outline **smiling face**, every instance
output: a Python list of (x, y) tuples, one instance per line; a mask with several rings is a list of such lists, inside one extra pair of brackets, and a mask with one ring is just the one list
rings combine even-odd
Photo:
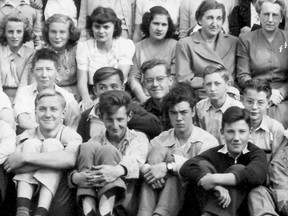
[(106, 114), (108, 113), (104, 113), (101, 119), (105, 125), (108, 139), (112, 142), (113, 141), (117, 142), (122, 140), (125, 135), (127, 128), (127, 124), (130, 119), (130, 117), (127, 113), (127, 110), (125, 106), (122, 106), (114, 113), (111, 115)]
[(182, 133), (187, 133), (188, 135), (191, 131), (193, 126), (192, 118), (194, 114), (188, 102), (184, 101), (183, 101), (179, 103), (178, 103), (171, 108), (169, 110), (169, 117), (171, 124), (175, 131), (176, 135), (179, 133), (184, 134)]
[(37, 104), (35, 111), (36, 120), (39, 124), (39, 126), (41, 131), (45, 131), (47, 133), (57, 129), (60, 125), (62, 125), (65, 113), (64, 109), (63, 109), (60, 101), (58, 96), (45, 96), (40, 99)]
[(262, 5), (261, 10), (259, 16), (262, 27), (262, 29), (268, 32), (272, 32), (276, 30), (282, 20), (281, 12), (281, 8), (279, 4), (277, 4), (269, 2), (264, 2)]
[(39, 91), (40, 90), (48, 88), (53, 88), (57, 73), (56, 67), (54, 61), (50, 60), (47, 60), (41, 59), (36, 62), (33, 70), (33, 74), (37, 83), (37, 87)]
[(250, 130), (248, 125), (245, 120), (241, 120), (231, 123), (226, 123), (221, 131), (226, 143), (228, 151), (231, 155), (235, 157), (240, 153), (241, 153), (246, 146), (248, 142), (250, 134)]
[(18, 49), (22, 46), (24, 34), (24, 24), (21, 22), (8, 21), (6, 25), (5, 31), (5, 35), (8, 43), (9, 48), (12, 50)]
[(115, 27), (115, 26), (112, 22), (108, 22), (103, 24), (100, 24), (96, 22), (95, 21), (92, 25), (92, 30), (94, 38), (99, 42), (103, 43), (110, 42), (113, 40), (113, 35)]
[(169, 91), (172, 81), (171, 77), (168, 77), (166, 71), (166, 67), (163, 65), (157, 65), (152, 68), (147, 70), (144, 75), (144, 82), (145, 88), (146, 88), (153, 99), (157, 99), (158, 100), (163, 98)]
[(207, 38), (211, 38), (216, 37), (221, 30), (222, 29), (223, 21), (223, 13), (222, 9), (210, 9), (212, 10), (207, 10), (199, 21), (199, 22), (202, 27), (201, 34), (202, 34)]
[(49, 41), (52, 47), (56, 50), (61, 50), (65, 49), (70, 37), (69, 28), (69, 23), (53, 22), (49, 25), (48, 38), (49, 36)]
[(265, 115), (268, 108), (268, 101), (267, 94), (263, 91), (258, 91), (254, 89), (247, 89), (247, 90), (243, 95), (243, 104), (246, 110), (249, 111), (251, 120), (257, 123), (259, 123), (262, 121), (263, 117), (264, 113)]
[(168, 20), (166, 15), (155, 15), (150, 24), (149, 29), (149, 33), (150, 37), (156, 40), (160, 40), (164, 39), (167, 33), (168, 29)]

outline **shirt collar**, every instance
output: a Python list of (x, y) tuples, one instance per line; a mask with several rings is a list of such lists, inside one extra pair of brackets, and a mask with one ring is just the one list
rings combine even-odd
[[(44, 141), (46, 139), (40, 130), (39, 125), (36, 129), (36, 136), (42, 141)], [(60, 140), (61, 136), (61, 131), (64, 126), (62, 125), (63, 126), (59, 127), (59, 129), (55, 138), (58, 140)]]
[[(231, 157), (231, 155), (228, 151), (227, 145), (225, 144), (224, 143), (223, 147), (218, 150), (219, 153), (225, 154), (229, 154)], [(243, 150), (242, 149), (242, 154), (246, 154), (250, 152), (248, 148), (248, 142), (247, 144)]]
[[(126, 132), (123, 138), (118, 144), (118, 146), (122, 145), (123, 143), (128, 142), (129, 145), (130, 140), (132, 140), (135, 136), (128, 128), (127, 126), (126, 131)], [(111, 144), (112, 146), (112, 143), (108, 140), (107, 135), (107, 131), (106, 131), (104, 136), (103, 139), (103, 143), (104, 145)]]
[[(4, 46), (4, 48), (3, 57), (6, 58), (10, 56), (12, 56), (12, 54), (13, 54), (8, 45), (6, 46)], [(17, 51), (17, 55), (18, 55), (23, 58), (24, 58), (25, 54), (25, 51), (23, 47), (25, 45), (22, 45), (20, 49)]]
[(231, 106), (230, 103), (230, 102), (232, 98), (230, 98), (230, 97), (227, 93), (226, 95), (226, 99), (223, 105), (219, 108), (215, 108), (211, 103), (210, 99), (208, 99), (208, 104), (206, 112), (207, 111), (211, 110), (209, 109), (221, 110), (222, 114), (223, 113)]
[[(38, 94), (37, 83), (33, 83), (35, 84), (32, 84), (32, 90), (34, 94)], [(60, 92), (61, 92), (59, 85), (58, 87), (54, 82), (54, 85), (55, 91)]]
[(88, 116), (87, 120), (95, 118), (99, 119), (100, 118), (99, 115), (100, 114), (99, 111), (99, 100), (98, 98), (92, 103), (96, 103), (95, 104), (91, 110)]
[(263, 115), (263, 118), (260, 125), (258, 125), (260, 126), (256, 128), (255, 131), (257, 131), (261, 129), (265, 131), (270, 132), (268, 125), (269, 125), (269, 120), (266, 115)]

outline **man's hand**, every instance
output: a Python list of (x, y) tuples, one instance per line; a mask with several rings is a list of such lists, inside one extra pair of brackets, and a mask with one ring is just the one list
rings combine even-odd
[(99, 184), (99, 181), (96, 175), (92, 175), (94, 174), (89, 170), (85, 170), (87, 171), (77, 172), (75, 172), (72, 176), (72, 182), (77, 185), (81, 187), (88, 188), (95, 187), (99, 187), (103, 186), (101, 182)]
[(280, 91), (276, 89), (272, 89), (272, 94), (270, 98), (270, 100), (273, 104), (277, 105), (283, 101), (284, 99), (284, 98)]
[(202, 187), (205, 190), (209, 190), (213, 189), (216, 185), (215, 183), (213, 174), (209, 173), (208, 173), (200, 179), (197, 185)]
[(223, 207), (221, 208), (227, 208), (229, 205), (231, 201), (231, 198), (229, 194), (229, 191), (225, 188), (219, 185), (218, 185), (214, 187), (215, 193), (216, 196), (218, 197), (219, 205)]
[(160, 189), (164, 187), (166, 180), (164, 178), (160, 178), (162, 179), (157, 180), (153, 183), (151, 185), (153, 189)]
[(99, 165), (97, 166), (92, 166), (92, 172), (93, 176), (96, 176), (98, 183), (103, 185), (101, 186), (103, 186), (106, 184), (113, 182), (118, 178), (123, 175), (124, 175), (125, 171), (123, 167), (120, 165), (113, 166), (111, 165)]
[(7, 158), (4, 164), (4, 169), (8, 172), (10, 172), (18, 168), (22, 167), (25, 163), (25, 153), (19, 152), (16, 151)]
[(147, 168), (145, 173), (144, 171), (144, 177), (147, 183), (150, 185), (159, 180), (163, 178), (167, 175), (167, 170), (166, 163), (162, 162), (163, 163), (157, 163), (159, 164), (152, 165), (148, 168)]

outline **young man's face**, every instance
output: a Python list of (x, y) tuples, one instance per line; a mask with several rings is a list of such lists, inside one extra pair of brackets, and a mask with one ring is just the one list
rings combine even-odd
[(248, 89), (246, 93), (243, 94), (243, 104), (246, 110), (249, 111), (251, 120), (253, 121), (262, 120), (263, 116), (266, 112), (268, 108), (268, 101), (267, 94), (263, 91), (258, 92), (257, 90), (253, 89)]
[(205, 76), (204, 81), (204, 87), (208, 96), (211, 99), (209, 100), (216, 101), (222, 99), (226, 94), (229, 86), (228, 84), (223, 78), (221, 73), (213, 73)]
[(175, 105), (171, 108), (169, 110), (169, 117), (171, 124), (177, 134), (179, 131), (179, 133), (190, 132), (193, 126), (192, 118), (194, 114), (188, 102), (184, 101)]
[(59, 96), (45, 96), (40, 99), (35, 109), (35, 112), (36, 120), (39, 124), (40, 129), (43, 131), (49, 132), (54, 130), (54, 129), (58, 128), (59, 125), (62, 125), (65, 114), (65, 112), (61, 105), (60, 101), (58, 97)]
[(239, 121), (232, 123), (228, 124), (226, 123), (224, 127), (221, 131), (226, 143), (229, 153), (235, 157), (240, 153), (241, 153), (247, 144), (250, 135), (250, 131), (249, 126), (245, 121), (246, 120), (239, 120)]
[(126, 107), (125, 106), (121, 106), (114, 114), (110, 115), (106, 114), (108, 113), (104, 113), (104, 114), (101, 118), (106, 128), (107, 133), (108, 137), (111, 141), (120, 141), (125, 135), (127, 128), (127, 124), (130, 119), (130, 117), (127, 113)]
[(50, 60), (47, 60), (41, 59), (36, 62), (33, 70), (33, 74), (37, 83), (37, 84), (40, 89), (53, 88), (54, 83), (55, 83), (57, 72), (56, 67), (54, 61)]
[(98, 97), (103, 93), (110, 90), (124, 90), (124, 87), (118, 74), (114, 74), (116, 75), (113, 75), (104, 80), (101, 81), (94, 86), (94, 92)]
[(146, 88), (153, 99), (161, 99), (169, 92), (172, 81), (171, 77), (168, 77), (166, 73), (166, 67), (163, 65), (156, 65), (156, 66), (146, 71), (144, 77), (144, 82), (145, 88)]

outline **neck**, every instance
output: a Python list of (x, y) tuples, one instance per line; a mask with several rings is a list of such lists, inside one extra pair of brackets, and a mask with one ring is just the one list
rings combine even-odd
[(126, 135), (126, 131), (122, 137), (121, 137), (110, 135), (107, 133), (107, 138), (109, 141), (110, 142), (115, 146), (118, 146), (119, 144), (125, 136)]
[(155, 40), (154, 38), (150, 37), (147, 38), (147, 39), (151, 45), (152, 44), (154, 47), (157, 46), (155, 47), (160, 46), (165, 42), (165, 38), (161, 40)]
[(225, 96), (218, 100), (210, 100), (210, 101), (213, 106), (213, 107), (218, 108), (222, 107), (226, 100), (227, 95), (225, 95)]
[(51, 86), (43, 86), (37, 85), (37, 88), (38, 92), (39, 92), (45, 89), (54, 89), (55, 88), (54, 84)]
[(10, 51), (15, 54), (16, 53), (18, 52), (21, 47), (22, 46), (16, 47), (11, 47), (9, 46)]
[(97, 48), (100, 50), (105, 52), (109, 52), (111, 50), (112, 46), (112, 40), (104, 42), (101, 42), (97, 41)]
[(158, 108), (161, 108), (162, 106), (162, 98), (160, 99), (156, 98), (158, 99), (152, 98), (153, 101)]
[(185, 144), (189, 138), (192, 132), (192, 128), (194, 127), (189, 128), (187, 131), (182, 131), (178, 132), (180, 131), (175, 131), (175, 135), (177, 138), (180, 144), (181, 145)]
[(269, 32), (268, 32), (263, 29), (262, 30), (262, 31), (264, 35), (270, 43), (274, 38), (277, 32), (277, 30)]
[(208, 36), (204, 33), (203, 33), (202, 29), (200, 32), (205, 42), (209, 44), (215, 44), (216, 38), (217, 40), (217, 35), (212, 37), (206, 37)]
[(251, 126), (253, 129), (254, 130), (260, 126), (263, 118), (255, 120), (251, 120)]
[(59, 130), (62, 125), (61, 123), (60, 125), (59, 125), (54, 129), (50, 131), (44, 130), (43, 131), (40, 127), (40, 130), (45, 139), (51, 138), (55, 138), (57, 135)]

